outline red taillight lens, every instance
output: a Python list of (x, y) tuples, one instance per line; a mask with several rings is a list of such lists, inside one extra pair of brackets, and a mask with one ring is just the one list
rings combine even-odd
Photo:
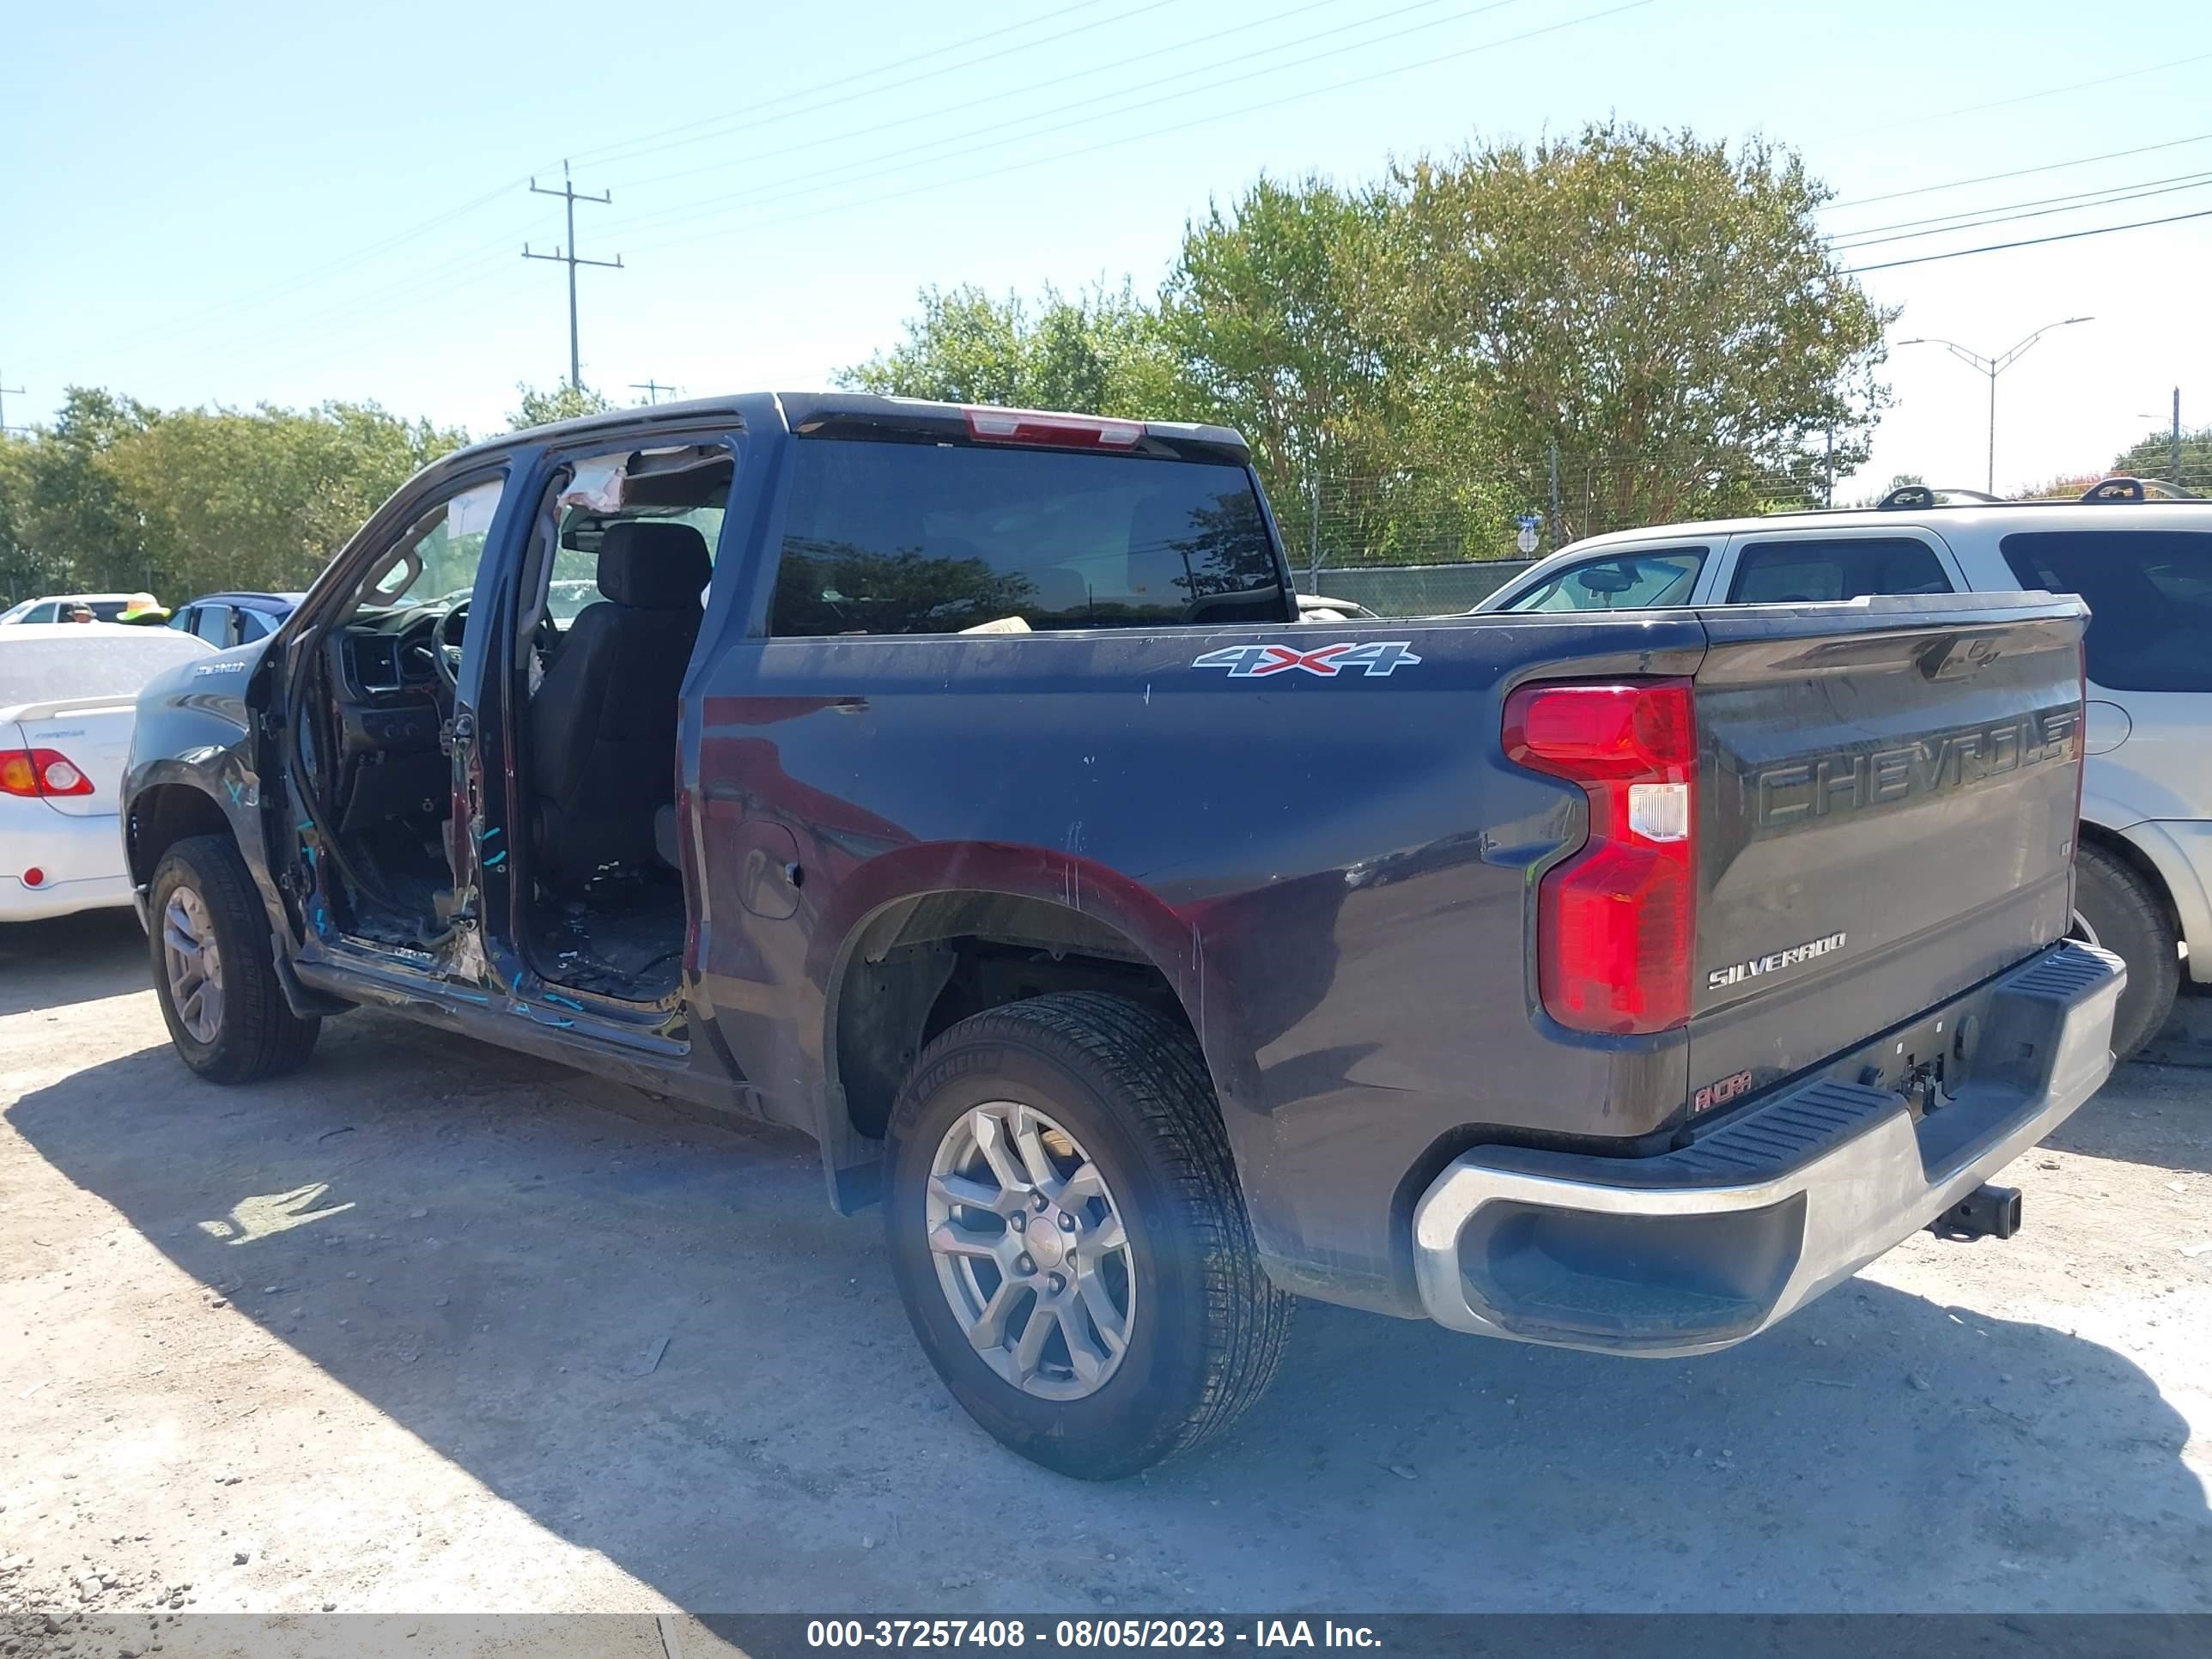
[(970, 435), (975, 441), (1089, 449), (1131, 449), (1144, 437), (1145, 426), (1139, 422), (971, 405), (963, 410)]
[(1696, 889), (1695, 848), (1697, 743), (1690, 682), (1667, 678), (1606, 684), (1534, 685), (1515, 691), (1506, 703), (1503, 733), (1506, 756), (1517, 764), (1577, 782), (1589, 796), (1589, 833), (1583, 848), (1544, 876), (1538, 896), (1538, 963), (1540, 997), (1551, 1017), (1571, 1029), (1611, 1034), (1658, 1032), (1689, 1018)]
[(94, 785), (72, 762), (58, 751), (45, 749), (0, 752), (0, 793), (21, 797), (80, 796), (94, 793)]

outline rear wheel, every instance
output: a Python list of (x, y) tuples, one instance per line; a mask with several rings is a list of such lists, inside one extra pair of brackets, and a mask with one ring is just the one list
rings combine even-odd
[(2179, 940), (2159, 896), (2122, 860), (2097, 846), (2083, 845), (2078, 856), (2075, 900), (2078, 930), (2093, 942), (2120, 956), (2128, 966), (2128, 980), (2115, 1013), (2112, 1048), (2118, 1060), (2128, 1060), (2148, 1042), (2170, 1014), (2179, 985)]
[(1220, 1431), (1260, 1395), (1280, 1361), (1291, 1304), (1262, 1274), (1203, 1057), (1184, 1026), (1115, 996), (1076, 992), (1014, 1003), (958, 1023), (928, 1046), (902, 1089), (890, 1126), (885, 1218), (894, 1273), (918, 1339), (954, 1397), (981, 1426), (1021, 1455), (1063, 1474), (1096, 1480), (1128, 1476)]
[(174, 1047), (191, 1069), (216, 1083), (238, 1084), (282, 1074), (304, 1062), (315, 1043), (320, 1020), (294, 1015), (275, 974), (268, 918), (235, 843), (227, 836), (208, 835), (180, 840), (161, 858), (149, 890), (150, 951), (157, 996)]

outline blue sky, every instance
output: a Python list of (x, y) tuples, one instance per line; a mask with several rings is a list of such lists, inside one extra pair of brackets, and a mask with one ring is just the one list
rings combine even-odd
[[(2093, 13), (2036, 0), (1880, 0), (1844, 8), (1740, 0), (1040, 0), (1033, 5), (611, 8), (545, 0), (526, 9), (390, 1), (362, 9), (239, 3), (15, 8), (8, 25), (7, 166), (0, 174), (0, 374), (10, 423), (46, 417), (68, 383), (105, 385), (159, 404), (361, 398), (493, 430), (522, 379), (550, 386), (567, 372), (565, 290), (560, 268), (519, 257), (562, 240), (560, 202), (527, 193), (572, 157), (579, 187), (613, 191), (612, 205), (579, 208), (581, 250), (627, 269), (582, 271), (585, 378), (620, 397), (648, 377), (695, 392), (811, 386), (895, 337), (920, 285), (975, 281), (998, 290), (1165, 274), (1186, 220), (1262, 172), (1371, 177), (1394, 155), (1568, 129), (1603, 116), (1796, 145), (1844, 202), (2154, 144), (2170, 149), (1970, 187), (1837, 207), (1827, 221), (1838, 233), (2107, 188), (2158, 185), (2145, 199), (1868, 251), (1892, 258), (2212, 207), (2212, 10), (2185, 3), (2131, 9), (2117, 51)], [(2000, 386), (1999, 486), (2100, 465), (2163, 415), (2178, 381), (2186, 422), (2212, 422), (2212, 218), (2166, 227), (1870, 274), (1869, 286), (1906, 311), (1893, 336), (1946, 335), (1993, 353), (2056, 317), (2095, 315), (2043, 341)], [(1937, 349), (1899, 349), (1885, 373), (1898, 394), (1869, 471), (1979, 484), (1986, 385)]]

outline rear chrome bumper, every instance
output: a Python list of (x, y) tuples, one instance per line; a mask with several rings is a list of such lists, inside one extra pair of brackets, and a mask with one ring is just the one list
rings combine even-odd
[(2049, 949), (1974, 995), (1963, 1083), (1944, 1104), (1916, 1120), (1902, 1093), (1825, 1077), (1800, 1086), (1683, 1149), (1649, 1158), (1618, 1159), (1499, 1147), (1477, 1149), (1448, 1164), (1417, 1204), (1413, 1222), (1417, 1285), (1427, 1315), (1450, 1328), (1552, 1346), (1649, 1357), (1690, 1355), (1729, 1346), (1765, 1329), (1925, 1225), (2064, 1121), (2109, 1076), (2111, 1023), (2126, 971), (2116, 956), (2070, 942)]

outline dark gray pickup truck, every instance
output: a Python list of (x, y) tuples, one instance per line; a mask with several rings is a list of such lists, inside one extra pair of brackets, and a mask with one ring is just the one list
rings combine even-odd
[(193, 661), (146, 690), (123, 796), (128, 853), (174, 1046), (204, 1077), (242, 1083), (302, 1062), (325, 1017), (368, 1004), (805, 1131), (841, 1210), (882, 1200), (890, 1263), (922, 1346), (962, 1405), (1009, 1446), (1071, 1474), (1123, 1475), (1220, 1429), (1261, 1391), (1301, 1295), (1501, 1337), (1624, 1354), (1694, 1354), (1752, 1337), (1919, 1227), (2008, 1234), (2018, 1199), (1984, 1182), (2078, 1107), (2106, 1077), (2118, 960), (2067, 941), (2081, 755), (2082, 606), (2047, 594), (1300, 624), (1279, 536), (1241, 440), (1223, 429), (809, 393), (680, 404), (513, 434), (436, 463), (375, 515), (271, 639)]

